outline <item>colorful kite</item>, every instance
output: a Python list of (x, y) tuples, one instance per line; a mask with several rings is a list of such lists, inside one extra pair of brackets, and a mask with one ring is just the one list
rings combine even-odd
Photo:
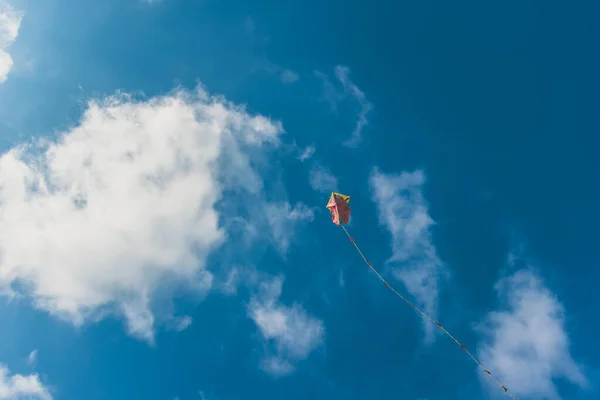
[(349, 233), (344, 225), (348, 223), (351, 209), (349, 205), (350, 197), (333, 191), (326, 207), (330, 210), (331, 214), (332, 222), (342, 228), (360, 255), (368, 266), (385, 285), (395, 294), (424, 317), (433, 323), (461, 348), (477, 365), (480, 369), (494, 381), (506, 394), (514, 400), (516, 399), (508, 390), (505, 386), (500, 383), (496, 378), (492, 376), (491, 372), (483, 367), (483, 366), (467, 348), (460, 343), (452, 334), (444, 328), (442, 324), (435, 320), (420, 309), (409, 300), (392, 287), (372, 265), (366, 258), (353, 238)]
[(346, 224), (349, 222), (350, 213), (351, 209), (349, 205), (350, 200), (350, 196), (349, 196), (334, 192), (332, 192), (331, 196), (328, 203), (326, 207), (330, 210), (331, 214), (332, 222), (337, 225)]

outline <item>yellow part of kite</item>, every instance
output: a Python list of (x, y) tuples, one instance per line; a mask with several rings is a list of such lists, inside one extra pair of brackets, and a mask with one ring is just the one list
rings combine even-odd
[(335, 192), (332, 192), (332, 195), (336, 195), (341, 197), (342, 199), (348, 203), (349, 203), (350, 199), (350, 196)]
[(349, 204), (350, 200), (350, 196), (335, 192), (332, 192), (328, 203), (327, 206), (328, 207), (335, 204), (335, 200), (336, 198), (340, 198), (347, 204)]

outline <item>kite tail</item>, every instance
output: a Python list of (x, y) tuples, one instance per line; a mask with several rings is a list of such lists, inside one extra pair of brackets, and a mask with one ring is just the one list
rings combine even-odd
[(466, 347), (459, 342), (454, 336), (443, 327), (443, 325), (435, 320), (402, 295), (388, 283), (376, 269), (375, 269), (362, 252), (352, 236), (348, 232), (345, 227), (341, 225), (342, 228), (360, 255), (368, 266), (386, 286), (395, 294), (424, 317), (433, 323), (447, 335), (451, 339), (476, 363), (478, 367), (496, 383), (508, 396), (514, 400), (517, 400), (512, 394), (508, 392), (508, 389), (495, 378), (492, 375), (490, 371), (484, 368), (482, 364), (468, 351)]

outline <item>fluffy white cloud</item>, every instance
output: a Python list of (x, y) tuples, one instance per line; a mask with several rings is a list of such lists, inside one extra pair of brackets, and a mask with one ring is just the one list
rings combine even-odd
[(22, 13), (17, 11), (6, 2), (2, 0), (0, 0), (0, 83), (3, 83), (7, 78), (7, 76), (13, 66), (13, 60), (6, 50), (14, 41), (17, 38), (23, 15)]
[(40, 380), (37, 374), (26, 375), (12, 374), (5, 365), (0, 364), (0, 400), (53, 400), (49, 390)]
[[(440, 279), (448, 273), (438, 256), (431, 237), (430, 228), (434, 222), (429, 215), (428, 206), (423, 196), (422, 189), (425, 179), (423, 171), (403, 172), (399, 175), (391, 174), (384, 174), (375, 169), (370, 178), (370, 183), (373, 194), (373, 199), (377, 205), (379, 216), (379, 222), (385, 226), (391, 234), (393, 254), (389, 261), (392, 265), (396, 266), (393, 271), (395, 277), (401, 281), (412, 295), (416, 298), (417, 302), (432, 318), (436, 318)], [(435, 326), (428, 321), (424, 320), (427, 341), (431, 341), (434, 337)]]
[(337, 186), (338, 184), (337, 179), (330, 170), (326, 167), (316, 164), (311, 167), (310, 173), (310, 184), (313, 190), (320, 192), (326, 193), (328, 192), (337, 191)]
[(282, 288), (282, 279), (278, 277), (271, 280), (261, 282), (260, 293), (251, 299), (248, 309), (249, 314), (259, 328), (265, 340), (274, 344), (274, 354), (267, 356), (262, 363), (263, 369), (274, 375), (286, 375), (294, 370), (293, 361), (304, 359), (321, 343), (324, 332), (323, 322), (311, 316), (298, 304), (287, 306), (280, 303), (279, 299)]
[[(260, 175), (252, 168), (251, 158), (270, 144), (277, 145), (282, 126), (260, 116), (254, 116), (220, 98), (211, 97), (199, 87), (195, 92), (177, 91), (165, 96), (138, 102), (125, 94), (91, 102), (77, 126), (52, 141), (40, 141), (16, 147), (0, 156), (0, 290), (7, 292), (18, 291), (31, 296), (37, 306), (76, 324), (115, 313), (125, 316), (130, 334), (152, 342), (155, 319), (150, 307), (153, 291), (165, 281), (203, 291), (212, 285), (212, 276), (204, 268), (207, 255), (224, 241), (226, 233), (219, 222), (227, 216), (218, 212), (218, 201), (230, 192), (260, 193), (262, 186)], [(290, 224), (289, 217), (282, 222), (272, 217), (275, 235), (285, 244), (288, 238), (279, 224)], [(276, 206), (297, 221), (305, 215), (301, 207), (292, 209), (283, 203)]]
[(569, 350), (569, 338), (564, 326), (565, 318), (565, 310), (561, 303), (544, 285), (543, 280), (531, 270), (521, 270), (497, 283), (496, 290), (504, 305), (502, 310), (490, 312), (480, 328), (483, 338), (478, 349), (480, 360), (517, 398), (556, 400), (560, 398), (554, 380), (563, 379), (581, 387), (587, 386), (587, 380), (582, 371), (582, 367), (573, 360)]

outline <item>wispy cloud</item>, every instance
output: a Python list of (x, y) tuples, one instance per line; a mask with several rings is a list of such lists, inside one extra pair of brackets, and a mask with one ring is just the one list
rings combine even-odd
[(281, 66), (272, 62), (265, 58), (257, 62), (254, 69), (262, 70), (270, 74), (275, 76), (284, 84), (291, 84), (297, 82), (300, 78), (299, 74), (292, 70)]
[(291, 69), (282, 66), (272, 61), (266, 56), (265, 47), (269, 41), (269, 37), (261, 33), (254, 18), (247, 16), (244, 20), (244, 30), (246, 35), (245, 39), (249, 41), (253, 47), (255, 52), (259, 54), (256, 59), (253, 60), (251, 70), (253, 72), (267, 73), (277, 77), (283, 84), (291, 84), (297, 82), (300, 78), (299, 74)]
[(326, 74), (316, 71), (315, 74), (323, 83), (324, 87), (323, 99), (330, 105), (332, 111), (337, 112), (338, 103), (349, 97), (353, 99), (357, 102), (360, 108), (357, 122), (350, 138), (343, 143), (348, 147), (356, 147), (363, 141), (362, 132), (368, 123), (367, 115), (373, 109), (373, 105), (367, 100), (365, 95), (350, 78), (350, 70), (347, 66), (337, 65), (334, 70), (336, 78), (342, 86), (343, 91), (339, 92)]
[(569, 338), (565, 328), (565, 309), (553, 293), (545, 287), (543, 280), (531, 269), (519, 270), (511, 276), (500, 280), (495, 288), (504, 306), (499, 310), (490, 312), (479, 328), (482, 338), (478, 350), (479, 356), (484, 365), (518, 398), (558, 400), (560, 397), (554, 379), (564, 379), (582, 388), (587, 386), (587, 380), (580, 365), (572, 358), (569, 349)]
[(298, 157), (299, 160), (303, 162), (311, 158), (314, 154), (316, 149), (315, 149), (314, 145), (312, 145), (305, 148), (304, 148)]
[(40, 380), (38, 374), (25, 375), (17, 374), (12, 374), (8, 368), (4, 365), (0, 363), (0, 399), (9, 399), (52, 400), (49, 388), (44, 385)]
[(266, 205), (265, 213), (271, 230), (271, 237), (283, 255), (287, 253), (291, 240), (295, 235), (298, 224), (302, 222), (312, 221), (314, 218), (314, 211), (302, 203), (297, 203), (292, 207), (289, 202), (275, 202)]
[(39, 350), (35, 349), (27, 356), (27, 362), (30, 366), (34, 366), (35, 365), (37, 361), (37, 357), (38, 351)]
[(186, 329), (191, 325), (193, 321), (192, 317), (188, 316), (184, 316), (176, 319), (176, 323), (175, 330), (179, 332), (180, 332)]
[(221, 292), (225, 294), (232, 295), (237, 294), (239, 287), (245, 287), (250, 290), (254, 290), (259, 286), (261, 282), (272, 279), (272, 276), (259, 270), (255, 267), (237, 265), (229, 268), (225, 277), (220, 287)]
[(288, 84), (293, 83), (299, 80), (299, 75), (295, 72), (289, 69), (285, 68), (283, 68), (283, 70), (279, 73), (280, 79), (284, 84)]
[[(193, 92), (180, 90), (167, 95), (140, 102), (122, 94), (90, 103), (78, 126), (52, 141), (45, 140), (15, 147), (0, 157), (0, 289), (9, 293), (17, 281), (38, 307), (78, 325), (108, 314), (118, 314), (125, 317), (131, 335), (153, 342), (155, 317), (150, 307), (153, 292), (163, 281), (175, 282), (200, 292), (208, 290), (212, 283), (211, 274), (204, 268), (206, 257), (223, 243), (226, 233), (218, 220), (230, 217), (218, 211), (217, 204), (225, 191), (260, 193), (262, 186), (260, 174), (253, 168), (252, 157), (278, 145), (278, 136), (283, 131), (279, 124), (261, 116), (253, 116), (221, 98), (214, 98), (200, 88)], [(274, 218), (276, 237), (285, 244), (289, 239), (279, 219)], [(281, 212), (299, 220), (306, 213), (298, 206)]]
[(221, 286), (221, 291), (226, 294), (232, 295), (237, 293), (237, 288), (241, 277), (240, 271), (237, 267), (233, 267), (228, 270), (227, 276)]
[(307, 357), (322, 341), (324, 333), (323, 322), (311, 316), (299, 305), (286, 306), (279, 301), (281, 294), (283, 281), (280, 276), (269, 281), (261, 282), (260, 292), (251, 299), (248, 309), (249, 315), (257, 325), (264, 339), (273, 345), (273, 354), (267, 355), (262, 362), (262, 368), (269, 373), (278, 376), (290, 374), (294, 369), (294, 363)]
[[(399, 175), (381, 173), (376, 169), (371, 174), (370, 181), (373, 197), (378, 209), (380, 223), (386, 227), (392, 236), (392, 256), (389, 261), (395, 267), (393, 271), (394, 276), (402, 282), (410, 293), (416, 298), (418, 303), (431, 317), (436, 319), (440, 280), (448, 274), (442, 262), (438, 257), (435, 247), (432, 242), (430, 228), (434, 223), (428, 212), (428, 206), (423, 195), (423, 188), (425, 177), (423, 171), (403, 172)], [(426, 333), (426, 342), (433, 340), (435, 327), (428, 321), (423, 321)]]
[(21, 23), (23, 17), (23, 13), (16, 10), (12, 7), (4, 0), (0, 0), (0, 83), (5, 82), (9, 73), (12, 68), (14, 63), (12, 58), (7, 51), (8, 47), (14, 42), (18, 35)]
[(323, 100), (328, 103), (332, 112), (337, 112), (338, 108), (338, 103), (342, 101), (345, 97), (344, 93), (339, 92), (335, 86), (331, 81), (328, 75), (319, 71), (314, 71), (315, 76), (321, 80), (323, 85)]
[(315, 164), (311, 167), (309, 181), (313, 190), (324, 193), (335, 191), (337, 191), (337, 186), (338, 184), (337, 179), (329, 169), (319, 164)]
[(354, 130), (350, 139), (345, 142), (344, 144), (349, 147), (357, 147), (362, 140), (362, 131), (368, 122), (367, 118), (367, 114), (372, 110), (373, 106), (367, 100), (364, 94), (349, 78), (350, 71), (348, 67), (342, 66), (337, 66), (335, 70), (336, 76), (343, 86), (345, 93), (349, 93), (360, 105), (360, 109), (357, 122)]

